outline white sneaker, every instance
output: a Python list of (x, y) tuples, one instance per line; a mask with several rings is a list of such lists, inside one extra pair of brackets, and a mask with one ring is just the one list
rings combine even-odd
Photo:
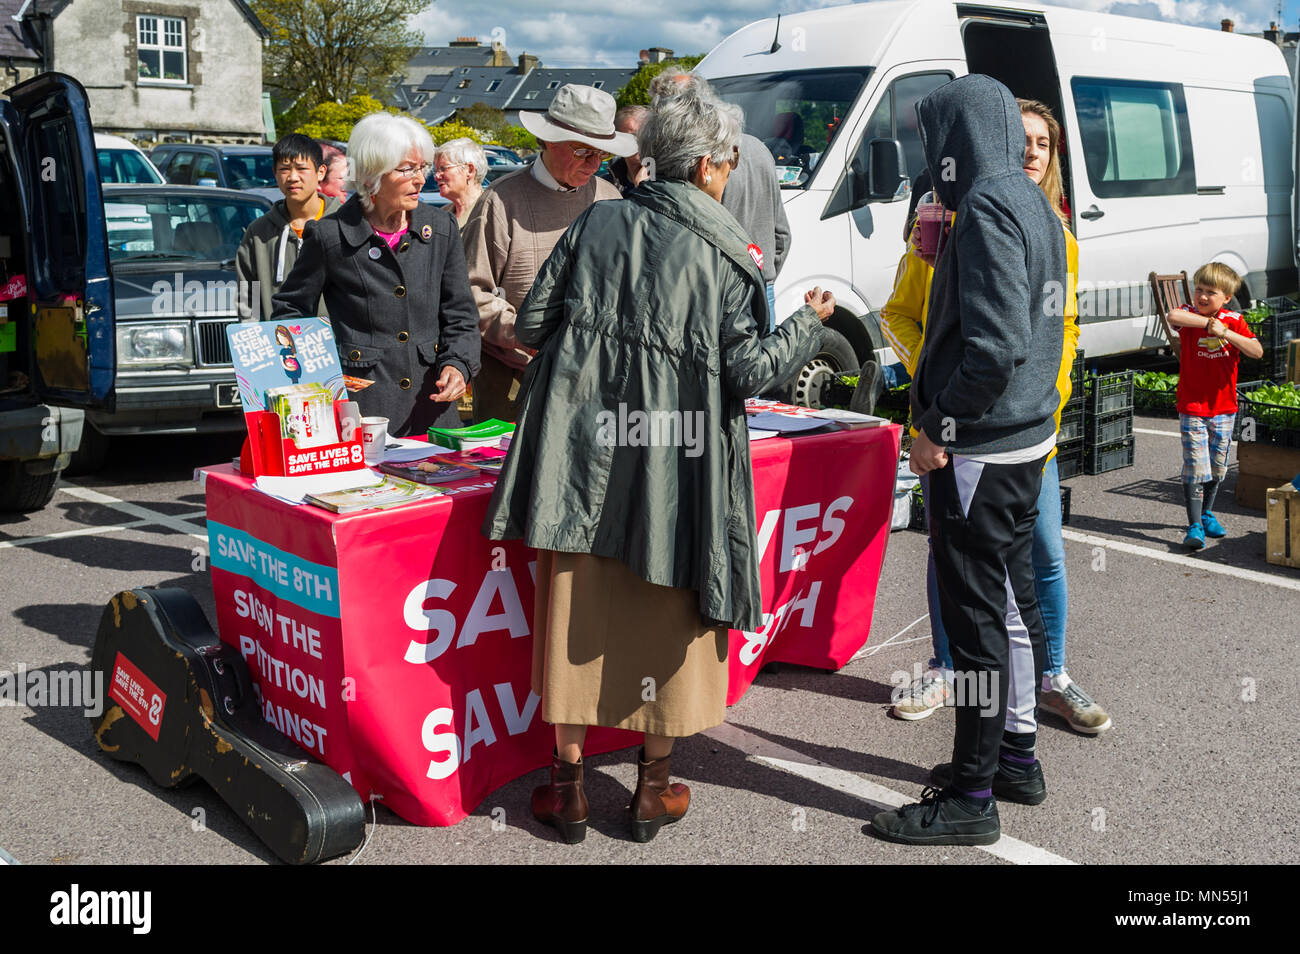
[(903, 692), (892, 711), (896, 718), (911, 721), (927, 718), (936, 710), (951, 702), (953, 698), (953, 686), (948, 680), (932, 672), (924, 675)]

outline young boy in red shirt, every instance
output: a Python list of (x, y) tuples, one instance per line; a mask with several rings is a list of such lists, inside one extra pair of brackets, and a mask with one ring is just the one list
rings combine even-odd
[(1238, 407), (1236, 396), (1239, 354), (1255, 359), (1262, 357), (1263, 349), (1239, 313), (1224, 308), (1240, 286), (1242, 280), (1229, 266), (1213, 261), (1199, 268), (1194, 276), (1194, 305), (1185, 305), (1169, 314), (1169, 323), (1179, 329), (1181, 348), (1177, 400), (1183, 456), (1182, 474), (1189, 525), (1183, 544), (1195, 551), (1205, 546), (1206, 537), (1221, 538), (1227, 533), (1211, 509), (1227, 467), (1227, 460)]

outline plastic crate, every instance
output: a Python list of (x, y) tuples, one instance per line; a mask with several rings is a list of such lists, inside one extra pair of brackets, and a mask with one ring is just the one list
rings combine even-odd
[(1077, 404), (1082, 404), (1084, 395), (1084, 359), (1085, 355), (1083, 349), (1076, 349), (1076, 353), (1070, 374), (1071, 396), (1066, 406), (1071, 407)]
[(1087, 378), (1087, 415), (1098, 415), (1132, 408), (1134, 399), (1134, 371), (1123, 371)]
[(1165, 391), (1157, 391), (1140, 388), (1135, 385), (1134, 390), (1134, 407), (1136, 411), (1148, 416), (1169, 417), (1174, 417), (1178, 416), (1177, 405), (1177, 392), (1175, 388)]
[(1109, 445), (1125, 440), (1133, 435), (1133, 419), (1134, 409), (1131, 407), (1124, 410), (1088, 416), (1085, 425), (1085, 438), (1089, 447), (1095, 447)]
[(1082, 438), (1063, 444), (1058, 444), (1056, 457), (1058, 469), (1059, 479), (1064, 480), (1074, 477), (1083, 472), (1084, 448), (1084, 442)]
[(923, 531), (928, 531), (928, 526), (925, 516), (925, 507), (920, 484), (911, 491), (910, 498), (910, 517), (908, 529)]
[(828, 408), (840, 408), (847, 409), (851, 401), (853, 394), (856, 389), (856, 381), (852, 383), (846, 382), (845, 378), (857, 378), (859, 373), (855, 372), (854, 374), (840, 373), (833, 376), (822, 386), (821, 402), (822, 406)]
[(1062, 515), (1061, 519), (1062, 525), (1068, 525), (1070, 521), (1070, 511), (1072, 488), (1068, 487), (1060, 487)]
[(1063, 444), (1083, 437), (1084, 411), (1082, 407), (1072, 408), (1068, 404), (1062, 412), (1060, 426), (1057, 436), (1057, 445)]
[(1135, 437), (1130, 437), (1122, 441), (1106, 445), (1090, 446), (1085, 450), (1084, 471), (1090, 475), (1097, 475), (1132, 466), (1134, 462), (1135, 446)]
[(907, 425), (910, 415), (910, 385), (901, 388), (883, 391), (876, 404), (874, 414), (899, 424)]
[(1239, 387), (1238, 394), (1239, 407), (1238, 424), (1239, 430), (1248, 422), (1254, 423), (1253, 442), (1291, 448), (1300, 448), (1300, 408), (1274, 404), (1259, 400), (1253, 400), (1246, 395), (1261, 382), (1250, 382)]
[(1276, 315), (1273, 320), (1273, 339), (1271, 354), (1266, 353), (1265, 358), (1271, 360), (1272, 368), (1271, 377), (1275, 380), (1282, 380), (1286, 374), (1287, 349), (1290, 341), (1300, 337), (1300, 311), (1292, 314)]

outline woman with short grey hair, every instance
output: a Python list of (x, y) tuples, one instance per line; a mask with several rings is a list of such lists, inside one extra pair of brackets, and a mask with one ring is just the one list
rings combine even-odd
[[(521, 538), (537, 551), (532, 688), (557, 736), (549, 783), (533, 791), (532, 813), (572, 843), (585, 838), (588, 806), (583, 787), (582, 748), (589, 724), (645, 733), (629, 817), (633, 839), (643, 842), (685, 815), (691, 795), (686, 785), (670, 782), (669, 758), (675, 738), (694, 734), (724, 721), (728, 681), (728, 628), (756, 631), (762, 623), (754, 501), (744, 399), (786, 380), (816, 354), (835, 299), (817, 288), (805, 294), (806, 304), (770, 335), (761, 335), (757, 315), (766, 323), (765, 287), (749, 239), (719, 201), (736, 159), (741, 113), (709, 96), (683, 96), (647, 118), (639, 133), (640, 155), (655, 158), (655, 177), (642, 183), (624, 201), (598, 202), (584, 211), (554, 247), (517, 313), (519, 343), (539, 350), (525, 379), (516, 429), (482, 529), (493, 540)], [(677, 422), (671, 440), (651, 439), (618, 423), (641, 419)]]
[(396, 436), (424, 435), (430, 425), (455, 427), (461, 424), (456, 403), (479, 368), (480, 334), (459, 233), (449, 216), (418, 200), (436, 150), (427, 129), (409, 118), (374, 112), (357, 123), (347, 146), (352, 194), (339, 211), (304, 226), (303, 247), (289, 276), (274, 297), (272, 319), (282, 322), (297, 316), (311, 316), (323, 295), (351, 394), (364, 415), (389, 418), (389, 431)]
[(440, 194), (451, 202), (459, 226), (463, 229), (475, 205), (482, 196), (484, 178), (488, 165), (486, 155), (481, 145), (468, 138), (459, 138), (448, 141), (438, 148), (434, 171)]

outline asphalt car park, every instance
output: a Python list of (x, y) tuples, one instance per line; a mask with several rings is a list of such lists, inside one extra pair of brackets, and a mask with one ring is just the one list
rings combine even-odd
[[(1001, 805), (1002, 841), (987, 848), (912, 848), (879, 842), (861, 831), (874, 812), (919, 797), (931, 766), (950, 757), (954, 715), (945, 709), (918, 723), (890, 718), (890, 693), (930, 655), (923, 589), (925, 536), (908, 530), (891, 533), (868, 643), (838, 674), (786, 665), (762, 675), (720, 728), (677, 743), (672, 771), (693, 789), (690, 814), (647, 846), (632, 843), (623, 817), (636, 773), (628, 751), (593, 757), (587, 763), (592, 832), (581, 846), (566, 846), (528, 814), (528, 799), (542, 772), (514, 780), (489, 796), (470, 817), (452, 828), (416, 828), (379, 805), (356, 863), (900, 863), (904, 864), (1147, 863), (1276, 863), (1290, 861), (1298, 833), (1289, 790), (1300, 760), (1295, 744), (1300, 677), (1292, 657), (1300, 625), (1300, 572), (1265, 563), (1263, 513), (1234, 503), (1235, 457), (1217, 509), (1230, 534), (1193, 555), (1183, 549), (1178, 429), (1172, 420), (1137, 418), (1135, 466), (1100, 476), (1074, 478), (1065, 549), (1071, 597), (1067, 657), (1070, 672), (1111, 714), (1115, 727), (1097, 737), (1081, 736), (1046, 718), (1038, 737), (1050, 797), (1040, 806)], [(0, 516), (0, 670), (78, 670), (85, 667), (105, 603), (118, 591), (134, 586), (180, 586), (215, 619), (207, 568), (203, 489), (192, 478), (194, 467), (231, 458), (239, 444), (230, 435), (133, 438), (116, 441), (97, 476), (63, 480), (50, 506), (36, 514)], [(274, 863), (274, 857), (204, 783), (172, 791), (156, 787), (138, 766), (109, 760), (97, 750), (82, 710), (72, 707), (0, 706), (0, 749), (7, 754), (0, 782), (0, 846), (22, 863)]]

